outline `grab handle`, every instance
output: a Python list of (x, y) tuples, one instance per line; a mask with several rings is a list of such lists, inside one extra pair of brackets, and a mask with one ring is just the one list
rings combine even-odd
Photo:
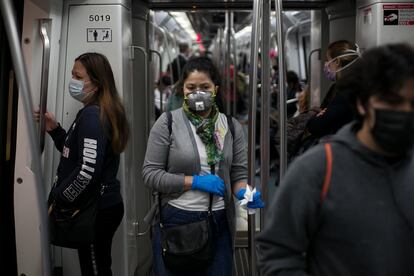
[[(159, 59), (159, 75), (158, 79), (160, 83), (161, 82), (162, 70), (163, 63), (162, 62), (162, 57), (160, 52), (152, 49), (150, 49), (149, 52), (157, 55)], [(163, 112), (163, 91), (159, 90), (160, 94), (160, 111)]]
[(39, 29), (43, 46), (43, 51), (41, 71), (40, 101), (40, 108), (39, 106), (40, 116), (39, 127), (38, 132), (40, 148), (40, 153), (44, 152), (45, 140), (45, 126), (44, 115), (47, 109), (48, 85), (49, 68), (50, 54), (50, 40), (48, 34), (49, 29), (50, 31), (51, 19), (39, 19)]
[[(144, 72), (145, 86), (145, 93), (148, 93), (149, 84), (148, 81), (148, 72), (147, 74), (148, 66), (148, 57), (147, 52), (145, 48), (140, 46), (136, 46), (132, 45), (131, 47), (130, 45), (130, 59), (133, 60), (135, 59), (135, 50), (139, 50), (144, 56), (144, 64), (145, 68)], [(150, 114), (149, 101), (147, 96), (146, 99), (147, 102), (146, 107), (146, 116), (145, 133), (147, 138), (149, 135), (150, 128), (148, 123), (150, 119)]]

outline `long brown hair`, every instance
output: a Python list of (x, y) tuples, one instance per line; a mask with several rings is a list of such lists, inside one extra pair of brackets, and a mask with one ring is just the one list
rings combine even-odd
[(96, 104), (100, 106), (100, 121), (102, 126), (105, 126), (106, 122), (109, 121), (111, 128), (111, 146), (115, 153), (120, 153), (125, 149), (129, 136), (129, 127), (124, 108), (115, 85), (115, 82), (112, 69), (107, 58), (103, 55), (99, 53), (84, 53), (74, 60), (81, 62), (83, 66), (84, 66), (91, 81), (97, 88), (97, 92), (92, 94), (84, 103), (85, 105)]

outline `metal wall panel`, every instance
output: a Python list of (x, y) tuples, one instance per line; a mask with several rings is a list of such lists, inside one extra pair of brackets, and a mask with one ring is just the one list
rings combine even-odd
[[(68, 85), (71, 78), (71, 71), (76, 57), (85, 52), (98, 52), (104, 54), (110, 62), (114, 75), (116, 86), (125, 106), (128, 116), (133, 108), (127, 103), (131, 103), (131, 86), (129, 50), (131, 43), (131, 13), (129, 1), (89, 0), (91, 1), (66, 1), (64, 9), (64, 23), (62, 37), (62, 51), (59, 78), (59, 95), (58, 106), (56, 111), (57, 119), (62, 122), (63, 128), (68, 128), (73, 121), (82, 104), (73, 99), (68, 92)], [(136, 176), (130, 165), (132, 161), (132, 139), (122, 155), (118, 177), (121, 183), (121, 192), (124, 199), (125, 211), (124, 218), (114, 237), (112, 248), (112, 268), (114, 275), (133, 275), (133, 271), (128, 271), (128, 235), (134, 236), (134, 228), (132, 224), (135, 218), (134, 209), (127, 208), (135, 198), (130, 196), (135, 184)], [(80, 275), (76, 250), (64, 249), (62, 255), (62, 262), (64, 275)]]
[[(405, 0), (401, 0), (397, 1), (393, 0), (384, 1), (373, 0), (369, 1), (357, 1), (357, 17), (356, 40), (362, 50), (387, 43), (407, 42), (414, 46), (414, 5), (413, 1)], [(392, 15), (395, 16), (388, 21), (384, 18), (388, 15)]]

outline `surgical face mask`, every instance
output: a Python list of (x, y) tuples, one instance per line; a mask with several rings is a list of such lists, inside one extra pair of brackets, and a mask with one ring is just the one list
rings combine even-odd
[(209, 91), (196, 91), (188, 94), (185, 97), (186, 100), (190, 110), (194, 112), (201, 112), (209, 110), (211, 108), (213, 101), (213, 93)]
[(384, 109), (375, 109), (375, 121), (372, 133), (375, 140), (380, 147), (387, 152), (398, 155), (402, 155), (412, 149), (414, 144), (414, 112), (408, 112)]
[(72, 78), (69, 83), (69, 91), (71, 96), (75, 99), (82, 102), (86, 95), (87, 94), (83, 93), (84, 83), (83, 81), (77, 80)]
[(332, 60), (330, 61), (325, 63), (324, 67), (324, 71), (323, 71), (326, 78), (331, 81), (335, 81), (336, 77), (336, 72), (331, 70), (329, 67), (329, 65)]
[[(327, 62), (325, 62), (324, 69), (324, 73), (325, 77), (331, 81), (335, 81), (336, 79), (336, 74), (342, 71), (350, 66), (355, 62), (357, 61), (360, 56), (360, 54), (359, 50), (346, 50), (345, 53), (334, 58)], [(335, 71), (333, 71), (329, 68), (329, 64), (333, 62), (334, 60), (339, 59), (344, 57), (348, 57), (349, 56), (355, 56), (357, 57), (346, 65), (342, 67)]]
[[(336, 79), (336, 74), (352, 65), (360, 56), (360, 54), (358, 46), (357, 45), (357, 50), (346, 50), (343, 52), (345, 53), (334, 58), (329, 61), (325, 62), (324, 69), (324, 73), (325, 77), (331, 81), (335, 81)], [(356, 58), (343, 67), (342, 67), (335, 71), (333, 71), (329, 68), (329, 64), (336, 60), (344, 57), (348, 57), (349, 56), (356, 56)]]
[(72, 78), (69, 83), (69, 91), (71, 96), (75, 99), (81, 102), (83, 102), (87, 96), (91, 95), (93, 92), (84, 92), (85, 82), (80, 80), (74, 79)]

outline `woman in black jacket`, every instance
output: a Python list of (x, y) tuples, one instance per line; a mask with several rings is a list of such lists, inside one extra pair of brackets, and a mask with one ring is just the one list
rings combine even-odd
[[(89, 275), (112, 275), (111, 268), (111, 249), (112, 239), (123, 217), (124, 208), (120, 190), (120, 183), (116, 176), (119, 168), (120, 154), (125, 148), (128, 140), (129, 129), (123, 105), (117, 91), (112, 70), (107, 58), (103, 55), (98, 53), (85, 53), (76, 58), (72, 71), (72, 78), (69, 84), (69, 93), (76, 100), (82, 102), (84, 106), (78, 113), (75, 120), (67, 132), (55, 120), (53, 114), (48, 112), (44, 113), (45, 127), (52, 138), (57, 149), (62, 153), (54, 183), (49, 196), (49, 211), (56, 210), (72, 212), (73, 216), (93, 197), (99, 197), (98, 211), (94, 225), (94, 243), (79, 246), (78, 252), (82, 276)], [(39, 119), (38, 111), (34, 116)]]
[[(349, 95), (346, 93), (337, 93), (334, 83), (330, 88), (323, 101), (320, 107), (321, 111), (308, 121), (307, 130), (312, 136), (316, 140), (326, 135), (334, 134), (338, 130), (344, 125), (353, 119), (353, 115), (352, 108), (349, 103)], [(359, 57), (359, 51), (356, 45), (346, 40), (334, 41), (329, 45), (326, 54), (326, 60), (324, 70), (325, 76), (332, 81), (337, 81)]]

